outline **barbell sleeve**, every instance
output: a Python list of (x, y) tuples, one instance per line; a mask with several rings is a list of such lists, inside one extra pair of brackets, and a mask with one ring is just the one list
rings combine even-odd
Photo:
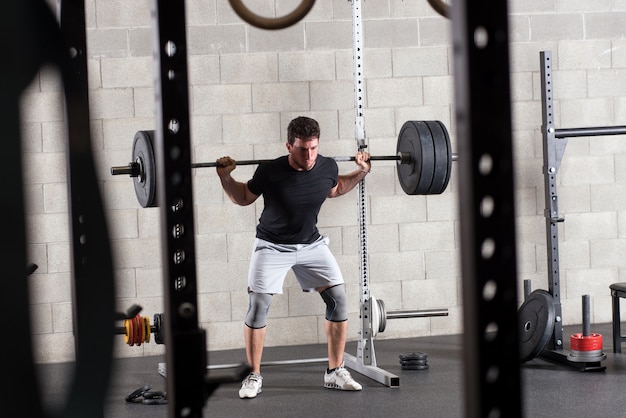
[(110, 169), (112, 175), (128, 175), (134, 178), (133, 173), (133, 167), (132, 169), (133, 164), (138, 164), (136, 163), (130, 163), (126, 166), (115, 166)]

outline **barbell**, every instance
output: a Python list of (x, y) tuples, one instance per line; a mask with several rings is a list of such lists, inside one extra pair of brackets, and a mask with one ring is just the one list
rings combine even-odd
[[(403, 191), (410, 195), (419, 195), (442, 194), (449, 182), (451, 170), (451, 163), (457, 159), (457, 155), (452, 153), (448, 131), (443, 123), (439, 121), (407, 121), (402, 126), (398, 136), (396, 151), (397, 155), (377, 156), (371, 155), (370, 160), (396, 161), (398, 178)], [(135, 133), (132, 149), (132, 161), (125, 166), (115, 166), (110, 169), (112, 175), (128, 175), (135, 179), (134, 184), (135, 193), (139, 203), (143, 207), (154, 207), (158, 205), (157, 194), (156, 166), (154, 144), (154, 131), (142, 130)], [(236, 165), (253, 165), (262, 164), (271, 160), (243, 160), (236, 161)], [(208, 168), (219, 166), (216, 162), (191, 163), (191, 168)], [(356, 157), (332, 157), (336, 162), (354, 161)]]

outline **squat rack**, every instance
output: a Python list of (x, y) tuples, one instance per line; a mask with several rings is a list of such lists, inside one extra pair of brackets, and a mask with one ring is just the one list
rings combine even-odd
[[(361, 179), (358, 188), (359, 250), (360, 261), (359, 266), (359, 287), (360, 293), (359, 300), (360, 312), (359, 337), (356, 357), (344, 352), (344, 361), (346, 366), (358, 372), (390, 387), (399, 387), (399, 376), (377, 367), (374, 344), (374, 332), (372, 324), (373, 312), (369, 287), (369, 259), (367, 235), (367, 204), (365, 179)], [(353, 66), (354, 88), (355, 136), (359, 152), (367, 147), (365, 138), (363, 88), (363, 63), (361, 5), (360, 0), (352, 0)]]
[[(517, 357), (517, 337), (512, 314), (516, 295), (515, 236), (513, 205), (510, 111), (507, 9), (506, 3), (486, 4), (477, 0), (456, 2), (452, 12), (459, 142), (464, 156), (460, 164), (460, 176), (463, 274), (464, 280), (466, 411), (468, 416), (486, 416), (490, 411), (509, 416), (521, 416), (519, 370), (510, 360)], [(206, 361), (199, 354), (205, 353), (195, 314), (195, 272), (192, 267), (182, 271), (190, 276), (179, 275), (172, 263), (184, 264), (193, 263), (192, 239), (165, 243), (163, 257), (173, 271), (171, 277), (164, 271), (165, 294), (177, 295), (168, 304), (169, 312), (182, 318), (170, 321), (168, 350), (176, 352), (175, 366), (178, 370), (168, 382), (170, 406), (169, 416), (200, 417), (211, 387), (198, 370), (197, 365)], [(154, 37), (175, 42), (158, 42), (157, 59), (165, 59), (159, 73), (161, 93), (157, 101), (159, 116), (165, 116), (158, 127), (161, 147), (169, 156), (189, 153), (187, 103), (186, 71), (184, 27), (184, 2), (154, 0), (155, 19), (170, 20)], [(20, 175), (21, 171), (17, 101), (24, 86), (12, 82), (24, 74), (10, 73), (3, 84), (10, 94), (0, 103), (12, 145), (6, 159), (6, 181), (1, 188), (19, 201), (4, 208), (5, 219), (14, 219), (5, 239), (15, 245), (2, 259), (8, 273), (18, 280), (8, 280), (6, 284), (15, 286), (2, 293), (6, 316), (22, 313), (22, 318), (28, 318), (27, 301), (24, 282), (25, 248), (25, 224)], [(23, 413), (26, 406), (31, 407), (33, 417), (43, 414), (30, 357), (31, 347), (28, 329), (23, 323), (11, 322), (9, 328), (10, 334), (23, 336), (23, 345), (5, 344), (3, 350), (14, 348), (9, 354), (16, 371), (27, 369), (27, 380), (20, 386), (28, 390), (9, 391), (2, 399)], [(160, 161), (164, 171), (175, 183), (160, 195), (164, 200), (160, 210), (182, 210), (175, 199), (180, 193), (191, 200), (191, 191), (188, 187), (190, 162), (186, 157), (176, 162), (170, 160)], [(101, 354), (98, 361), (89, 365), (103, 371), (103, 379), (97, 379), (103, 386), (107, 385), (114, 314), (110, 308), (110, 314), (101, 316), (106, 324), (100, 327), (90, 323), (89, 327), (95, 334), (90, 349), (80, 348), (81, 357), (91, 349)], [(2, 21), (10, 28), (19, 27), (10, 23), (19, 22), (33, 34), (50, 36), (50, 28), (27, 24), (38, 22), (24, 10), (26, 4), (43, 4), (43, 0), (10, 2)], [(101, 202), (94, 182), (85, 186), (84, 201), (93, 207), (86, 211), (88, 224), (104, 225)], [(85, 394), (98, 399), (89, 408), (83, 396), (75, 405), (78, 412), (101, 409), (104, 391), (93, 383), (84, 387)], [(111, 283), (112, 260), (105, 260), (99, 264), (89, 266), (89, 278), (99, 277), (105, 283)], [(165, 216), (168, 227), (177, 221), (192, 222), (187, 199), (180, 215)], [(491, 197), (495, 210), (492, 217), (481, 214), (480, 205), (486, 195)], [(86, 291), (110, 302), (114, 298), (97, 293), (95, 279), (84, 283)], [(110, 324), (105, 353), (98, 352), (97, 338)], [(194, 396), (184, 396), (188, 380), (207, 389), (201, 394), (194, 391)], [(487, 300), (482, 296), (485, 285), (496, 281), (497, 293)], [(484, 339), (486, 325), (499, 324), (496, 339)], [(496, 245), (495, 252), (487, 257), (479, 251), (486, 240)], [(182, 128), (182, 150), (173, 146), (169, 133), (175, 135)], [(81, 148), (81, 163), (90, 164), (89, 144)], [(10, 39), (27, 46), (27, 30)], [(68, 137), (89, 137), (87, 128), (82, 136), (71, 130)], [(84, 270), (75, 262), (76, 275), (82, 277)], [(85, 49), (75, 49), (84, 64)], [(493, 135), (484, 135), (484, 126), (491, 126)], [(61, 3), (85, 5), (83, 0), (74, 0)], [(82, 6), (76, 16), (84, 23), (84, 14)], [(77, 25), (82, 40), (85, 34), (84, 25)], [(186, 107), (178, 112), (169, 107), (177, 104)], [(72, 212), (78, 225), (82, 220), (78, 212)], [(72, 158), (70, 168), (83, 167)], [(487, 171), (480, 162), (493, 162)], [(15, 53), (10, 49), (11, 58), (25, 58)], [(107, 259), (94, 250), (93, 257)], [(185, 362), (188, 353), (195, 361)], [(191, 379), (183, 374), (191, 370)], [(87, 69), (82, 63), (79, 72)], [(84, 84), (81, 92), (88, 93)], [(74, 250), (79, 244), (73, 240)]]
[[(378, 332), (383, 332), (385, 328), (387, 319), (394, 319), (441, 316), (448, 316), (448, 309), (432, 309), (386, 312), (384, 302), (376, 299), (370, 294), (369, 283), (369, 259), (367, 235), (367, 202), (365, 178), (359, 183), (358, 192), (359, 242), (360, 271), (359, 284), (360, 295), (359, 300), (359, 327), (356, 356), (344, 352), (344, 360), (346, 367), (389, 387), (400, 387), (400, 377), (377, 366), (374, 343), (374, 338)], [(353, 63), (354, 93), (355, 127), (355, 137), (359, 151), (367, 148), (363, 110), (364, 110), (363, 49), (361, 9), (361, 0), (352, 0)], [(295, 359), (275, 361), (263, 361), (260, 366), (269, 366), (291, 364), (300, 364), (326, 362), (328, 358), (313, 358), (309, 359)], [(158, 373), (165, 377), (168, 373), (168, 366), (164, 363), (158, 363)], [(233, 364), (207, 365), (208, 370), (231, 368)]]
[[(356, 355), (344, 353), (344, 360), (346, 367), (389, 387), (400, 387), (400, 378), (395, 374), (378, 367), (375, 353), (374, 338), (379, 331), (383, 331), (386, 319), (440, 316), (448, 316), (447, 309), (439, 309), (416, 311), (402, 311), (386, 314), (383, 300), (376, 300), (371, 294), (369, 286), (369, 258), (367, 234), (367, 199), (365, 177), (359, 182), (357, 204), (359, 224), (358, 236), (359, 240), (359, 293), (359, 328)], [(352, 0), (353, 70), (355, 125), (355, 137), (358, 152), (368, 147), (366, 140), (364, 111), (363, 46), (363, 33), (361, 13), (361, 0)]]
[[(551, 51), (540, 51), (540, 58), (542, 111), (543, 165), (544, 183), (545, 215), (548, 271), (548, 292), (552, 299), (551, 302), (554, 307), (554, 328), (551, 334), (545, 350), (541, 351), (540, 355), (553, 360), (566, 363), (583, 371), (604, 369), (600, 361), (582, 362), (572, 362), (563, 351), (564, 346), (562, 320), (562, 309), (560, 297), (560, 280), (558, 224), (564, 222), (564, 218), (560, 216), (558, 211), (557, 176), (569, 137), (620, 135), (626, 134), (626, 126), (606, 126), (557, 129), (554, 122), (554, 115), (553, 98), (554, 86), (552, 72), (554, 66)], [(525, 297), (530, 294), (529, 282), (525, 280)]]

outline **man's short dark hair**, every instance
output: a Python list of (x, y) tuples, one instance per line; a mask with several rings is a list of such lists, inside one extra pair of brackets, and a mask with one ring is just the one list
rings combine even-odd
[(288, 143), (292, 145), (294, 144), (296, 137), (305, 140), (310, 138), (315, 137), (319, 138), (320, 134), (320, 128), (318, 122), (314, 119), (303, 116), (299, 116), (291, 121), (288, 126), (287, 132), (288, 136)]

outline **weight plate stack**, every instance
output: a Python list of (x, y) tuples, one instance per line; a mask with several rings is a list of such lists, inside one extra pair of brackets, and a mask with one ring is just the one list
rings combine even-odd
[(422, 352), (408, 352), (399, 355), (401, 367), (404, 370), (425, 370), (429, 368), (427, 360), (427, 354)]
[(398, 138), (396, 150), (398, 154), (404, 153), (411, 156), (411, 162), (402, 164), (398, 161), (397, 168), (398, 179), (405, 194), (416, 195), (441, 194), (446, 188), (450, 179), (451, 165), (453, 158), (449, 136), (444, 124), (439, 121), (406, 121), (401, 129)]
[(581, 333), (577, 333), (570, 336), (570, 347), (571, 351), (567, 359), (574, 362), (597, 362), (606, 359), (606, 354), (602, 353), (603, 343), (602, 335), (598, 333), (591, 333), (588, 335), (584, 335)]

